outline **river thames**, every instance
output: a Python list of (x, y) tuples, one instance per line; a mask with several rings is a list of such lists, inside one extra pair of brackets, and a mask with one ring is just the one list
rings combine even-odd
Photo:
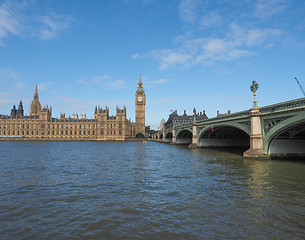
[(176, 146), (148, 141), (146, 145), (141, 142), (0, 142), (0, 167), (1, 171), (0, 184), (0, 239), (218, 239), (305, 239), (305, 161), (247, 160), (238, 153), (207, 149), (189, 149), (184, 146)]

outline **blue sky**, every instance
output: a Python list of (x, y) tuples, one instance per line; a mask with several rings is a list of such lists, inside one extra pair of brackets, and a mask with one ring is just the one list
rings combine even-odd
[(180, 0), (77, 0), (52, 0), (48, 1), (30, 0), (19, 1), (0, 0), (0, 114), (9, 114), (12, 106), (22, 100), (27, 115), (37, 83), (41, 105), (53, 106), (53, 117), (57, 117), (64, 112), (68, 115), (86, 113), (89, 118), (93, 117), (94, 106), (110, 106), (110, 113), (115, 115), (115, 105), (121, 108), (126, 105), (128, 118), (134, 119), (135, 112), (134, 99), (140, 72), (147, 98), (146, 107), (146, 124), (156, 128), (162, 118), (167, 118), (171, 110), (177, 110), (180, 115), (185, 108), (190, 115), (194, 106), (199, 111), (205, 110), (208, 117), (215, 117), (217, 109), (222, 113), (230, 109), (233, 112), (249, 109), (252, 105), (252, 95), (249, 88), (254, 77), (259, 82), (259, 88), (257, 98), (259, 106), (262, 106), (303, 97), (302, 93), (293, 77), (297, 77), (305, 89), (305, 2), (298, 0)]

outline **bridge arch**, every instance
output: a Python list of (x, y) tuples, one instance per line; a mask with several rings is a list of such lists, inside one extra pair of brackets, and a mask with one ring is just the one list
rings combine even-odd
[(176, 144), (179, 144), (188, 145), (192, 143), (192, 137), (193, 135), (192, 130), (188, 129), (183, 129), (178, 131), (177, 130), (176, 137)]
[(264, 150), (272, 156), (301, 156), (305, 157), (305, 112), (298, 112), (298, 114), (292, 117), (283, 120), (270, 129), (265, 135), (264, 140)]
[(250, 128), (245, 125), (238, 123), (222, 123), (220, 124), (211, 124), (206, 126), (199, 132), (197, 141), (199, 147), (250, 147), (250, 138), (251, 132)]
[(161, 133), (159, 137), (159, 141), (163, 141), (164, 140), (163, 137), (163, 133)]
[(168, 143), (172, 142), (173, 133), (171, 132), (167, 132), (165, 135), (165, 142), (170, 142)]

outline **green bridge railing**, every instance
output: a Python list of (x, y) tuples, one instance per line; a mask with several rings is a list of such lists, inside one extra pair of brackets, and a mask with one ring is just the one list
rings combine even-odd
[[(272, 113), (274, 112), (286, 110), (302, 108), (302, 107), (305, 108), (305, 98), (301, 98), (299, 99), (293, 100), (280, 103), (266, 106), (260, 108), (260, 112), (264, 114)], [(230, 114), (229, 114), (198, 121), (196, 121), (197, 124), (204, 123), (202, 124), (221, 120), (238, 118), (243, 117), (248, 117), (249, 115), (249, 110), (245, 110), (243, 111), (238, 112)], [(185, 123), (187, 124), (176, 125), (176, 128), (187, 127), (191, 127), (193, 123)]]

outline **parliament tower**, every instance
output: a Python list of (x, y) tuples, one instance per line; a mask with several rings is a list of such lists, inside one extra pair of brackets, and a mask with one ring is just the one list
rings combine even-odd
[(141, 79), (141, 75), (140, 74), (140, 79), (138, 84), (138, 88), (135, 95), (135, 106), (136, 104), (135, 113), (135, 132), (136, 134), (141, 133), (145, 136), (145, 110), (146, 96), (143, 88), (143, 84)]

